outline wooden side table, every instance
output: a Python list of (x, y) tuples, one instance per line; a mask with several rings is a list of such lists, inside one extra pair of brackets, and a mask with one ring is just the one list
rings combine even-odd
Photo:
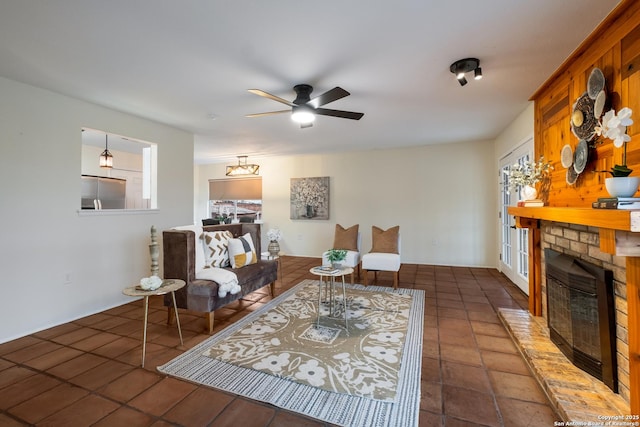
[(171, 292), (172, 296), (177, 325), (180, 338), (180, 344), (184, 346), (181, 331), (175, 295), (175, 291), (180, 289), (186, 285), (185, 281), (177, 279), (165, 279), (160, 287), (154, 290), (144, 290), (138, 285), (128, 287), (123, 290), (123, 294), (134, 297), (144, 297), (144, 315), (143, 338), (142, 367), (144, 367), (146, 348), (146, 339), (148, 316), (148, 299), (150, 296), (163, 295)]

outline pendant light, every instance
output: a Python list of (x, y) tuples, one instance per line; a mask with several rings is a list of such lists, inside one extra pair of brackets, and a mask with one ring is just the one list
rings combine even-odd
[(111, 153), (109, 152), (108, 147), (108, 136), (109, 135), (105, 134), (105, 149), (102, 153), (99, 158), (99, 164), (101, 168), (112, 168), (113, 166), (113, 157)]
[(237, 156), (238, 160), (238, 165), (226, 166), (226, 176), (256, 175), (260, 174), (259, 173), (259, 165), (255, 164), (247, 164), (247, 156)]

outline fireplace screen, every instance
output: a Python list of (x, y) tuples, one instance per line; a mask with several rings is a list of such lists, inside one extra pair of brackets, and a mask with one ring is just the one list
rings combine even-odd
[(617, 372), (615, 340), (615, 310), (613, 300), (612, 272), (567, 255), (546, 248), (545, 255), (548, 313), (548, 321), (551, 339), (575, 365), (602, 381), (613, 390), (617, 392)]
[(559, 282), (552, 277), (547, 277), (548, 318), (549, 327), (563, 337), (565, 342), (558, 344), (565, 354), (567, 354), (566, 348), (573, 348), (573, 337), (571, 313), (571, 308), (570, 289)]

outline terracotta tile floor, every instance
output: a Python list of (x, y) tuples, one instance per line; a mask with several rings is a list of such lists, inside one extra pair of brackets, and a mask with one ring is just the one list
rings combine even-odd
[[(322, 426), (327, 424), (265, 404), (161, 375), (155, 369), (205, 339), (203, 316), (181, 310), (180, 317), (185, 346), (180, 346), (177, 329), (166, 325), (166, 311), (159, 296), (151, 299), (147, 351), (145, 367), (141, 369), (142, 301), (136, 301), (0, 345), (0, 426), (40, 425), (45, 426), (279, 426)], [(403, 264), (400, 276), (400, 286), (426, 290), (426, 301), (423, 346), (420, 426), (552, 426), (558, 419), (496, 314), (499, 307), (526, 308), (526, 297), (502, 275), (493, 269)], [(216, 312), (216, 331), (224, 328), (270, 300), (267, 290), (261, 290)], [(307, 270), (318, 263), (317, 258), (283, 257), (282, 262), (282, 277), (277, 283), (277, 291), (288, 289), (306, 278), (314, 279)], [(392, 285), (392, 276), (380, 272), (378, 285)]]

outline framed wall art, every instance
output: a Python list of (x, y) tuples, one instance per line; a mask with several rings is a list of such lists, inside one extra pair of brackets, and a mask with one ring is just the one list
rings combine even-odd
[(291, 178), (290, 197), (290, 218), (294, 220), (329, 220), (329, 177), (312, 177), (310, 178)]

